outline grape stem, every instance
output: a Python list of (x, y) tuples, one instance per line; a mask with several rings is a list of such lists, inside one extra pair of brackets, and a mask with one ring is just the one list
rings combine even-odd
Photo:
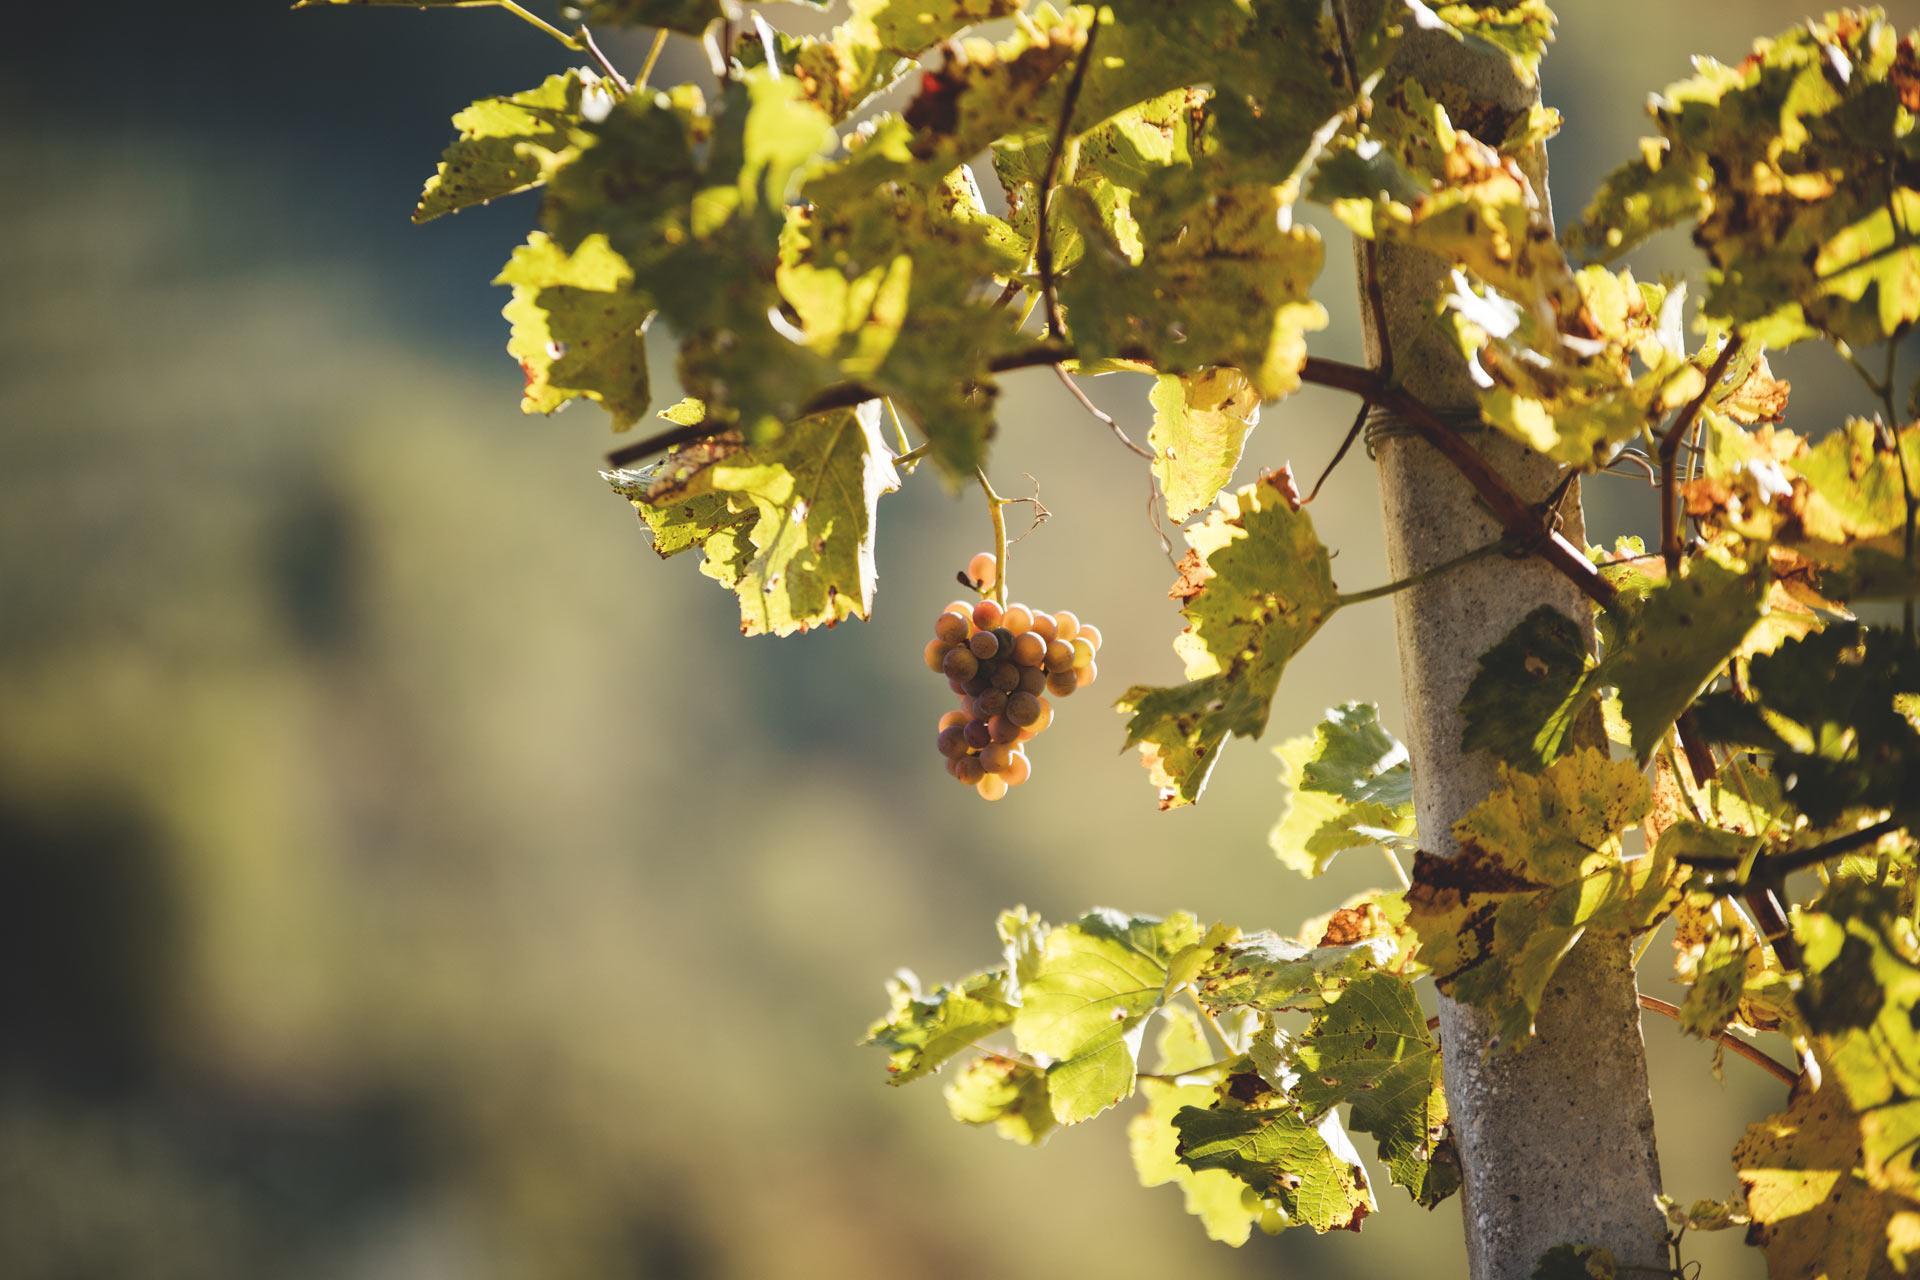
[(1057, 183), (1062, 162), (1070, 138), (1072, 119), (1089, 65), (1100, 22), (1100, 11), (1096, 5), (1093, 19), (1065, 90), (1053, 140), (1036, 195), (1036, 223), (1034, 255), (1050, 335), (1056, 338), (1064, 336), (1065, 327), (1056, 292), (1049, 219), (1050, 199)]
[(996, 564), (993, 597), (1003, 610), (1007, 602), (1008, 552), (1004, 507), (1011, 502), (997, 494), (991, 485), (983, 469), (976, 467), (975, 474), (987, 501), (990, 520), (994, 535)]

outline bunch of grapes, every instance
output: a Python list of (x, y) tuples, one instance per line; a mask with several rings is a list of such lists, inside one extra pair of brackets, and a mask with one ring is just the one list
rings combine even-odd
[[(1065, 697), (1096, 680), (1101, 632), (1069, 612), (1043, 613), (1018, 602), (1004, 607), (989, 597), (971, 604), (956, 600), (938, 618), (924, 656), (929, 669), (945, 675), (961, 706), (939, 720), (938, 748), (951, 775), (992, 802), (1029, 778), (1032, 769), (1024, 745), (1051, 725), (1054, 712), (1049, 697)], [(971, 560), (967, 575), (985, 592), (997, 582), (997, 563), (993, 555), (982, 552)]]

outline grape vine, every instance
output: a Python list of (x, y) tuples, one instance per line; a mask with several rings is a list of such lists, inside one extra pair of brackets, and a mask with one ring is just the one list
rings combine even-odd
[[(1287, 797), (1270, 842), (1284, 866), (1310, 877), (1350, 850), (1375, 849), (1391, 881), (1293, 932), (1101, 909), (1052, 925), (1017, 907), (999, 918), (1000, 963), (930, 991), (904, 973), (868, 1034), (898, 1085), (944, 1070), (952, 1116), (1030, 1146), (1141, 1094), (1127, 1131), (1141, 1182), (1177, 1185), (1208, 1236), (1231, 1243), (1287, 1228), (1356, 1229), (1379, 1207), (1367, 1162), (1428, 1208), (1462, 1186), (1463, 1160), (1421, 985), (1485, 1015), (1486, 1043), (1444, 1045), (1446, 1055), (1526, 1053), (1555, 973), (1582, 938), (1643, 939), (1670, 922), (1683, 1002), (1641, 1002), (1793, 1082), (1780, 1110), (1749, 1128), (1715, 1197), (1663, 1206), (1671, 1236), (1744, 1224), (1776, 1277), (1901, 1275), (1920, 1251), (1920, 642), (1920, 382), (1899, 396), (1901, 342), (1920, 321), (1920, 45), (1878, 10), (1838, 10), (1762, 40), (1736, 65), (1707, 60), (1651, 101), (1652, 133), (1557, 236), (1536, 181), (1557, 112), (1496, 109), (1402, 70), (1401, 50), (1436, 35), (1530, 85), (1554, 32), (1546, 0), (1195, 0), (1059, 6), (1010, 0), (857, 0), (825, 35), (788, 34), (765, 7), (728, 0), (584, 0), (558, 24), (508, 0), (301, 0), (503, 10), (586, 63), (462, 110), (415, 220), (538, 190), (541, 224), (498, 273), (529, 414), (592, 400), (625, 432), (654, 412), (646, 349), (656, 321), (674, 337), (682, 400), (657, 414), (666, 424), (613, 451), (606, 474), (663, 558), (698, 550), (702, 572), (737, 596), (744, 635), (786, 635), (872, 615), (878, 504), (922, 468), (984, 494), (996, 541), (960, 575), (973, 594), (938, 615), (924, 657), (960, 701), (936, 734), (949, 773), (994, 801), (1031, 776), (1027, 745), (1097, 672), (1098, 628), (1008, 600), (1004, 500), (987, 480), (1001, 379), (1047, 368), (1142, 462), (1155, 516), (1180, 525), (1178, 683), (1129, 687), (1117, 702), (1163, 809), (1197, 803), (1229, 743), (1262, 736), (1285, 668), (1338, 610), (1499, 555), (1537, 559), (1580, 590), (1585, 617), (1542, 605), (1485, 655), (1459, 709), (1463, 749), (1500, 762), (1494, 789), (1446, 831), (1415, 811), (1414, 758), (1357, 702), (1279, 748)], [(1266, 404), (1313, 383), (1360, 402), (1336, 466), (1372, 416), (1386, 415), (1463, 478), (1500, 531), (1407, 581), (1346, 592), (1287, 468), (1233, 485)], [(1383, 315), (1382, 255), (1418, 253), (1442, 266), (1414, 341), (1379, 328), (1372, 368), (1308, 354), (1329, 315), (1313, 293), (1326, 251), (1299, 208), (1315, 204), (1355, 238), (1369, 313)], [(1561, 517), (1580, 476), (1636, 474), (1659, 496), (1659, 542), (1585, 546)], [(1859, 416), (1787, 428), (1789, 390), (1767, 352), (1820, 343), (1860, 379)], [(1695, 279), (1643, 280), (1615, 261), (1667, 227), (1686, 227), (1702, 256)], [(1470, 423), (1410, 390), (1401, 366), (1441, 359), (1474, 388)], [(1090, 375), (1144, 380), (1145, 448), (1077, 384)], [(629, 79), (606, 57), (592, 25), (655, 28), (647, 62)], [(1524, 492), (1487, 456), (1495, 439), (1556, 465), (1551, 492)], [(1540, 1259), (1541, 1274), (1604, 1275), (1628, 1264), (1573, 1238)], [(676, 37), (700, 42), (711, 78), (657, 88), (660, 53)]]

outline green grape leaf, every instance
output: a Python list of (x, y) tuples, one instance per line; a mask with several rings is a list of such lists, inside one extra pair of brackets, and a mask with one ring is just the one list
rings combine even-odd
[(986, 971), (924, 995), (915, 977), (906, 970), (886, 984), (891, 1003), (888, 1013), (871, 1025), (864, 1043), (885, 1049), (889, 1055), (887, 1068), (889, 1084), (902, 1085), (931, 1073), (983, 1037), (1010, 1025), (1017, 1011), (1009, 1001), (1003, 971)]
[(1700, 698), (1695, 711), (1704, 737), (1729, 746), (1773, 752), (1775, 773), (1788, 783), (1785, 797), (1816, 827), (1828, 826), (1858, 807), (1912, 813), (1920, 803), (1920, 729), (1897, 708), (1898, 696), (1920, 692), (1920, 660), (1906, 647), (1898, 630), (1831, 622), (1823, 631), (1783, 644), (1772, 653), (1755, 656), (1748, 664), (1746, 698), (1733, 691), (1712, 692)]
[(1197, 168), (1149, 184), (1131, 203), (1143, 247), (1137, 264), (1107, 229), (1099, 207), (1081, 187), (1069, 187), (1057, 193), (1057, 205), (1090, 246), (1079, 267), (1059, 284), (1068, 323), (1083, 357), (1146, 356), (1164, 374), (1193, 374), (1219, 365), (1239, 368), (1262, 399), (1280, 398), (1298, 387), (1307, 333), (1325, 327), (1328, 314), (1308, 293), (1324, 259), (1319, 235), (1306, 225), (1287, 225), (1282, 188), (1262, 185), (1216, 186)]
[(873, 550), (877, 500), (900, 483), (888, 450), (879, 435), (879, 405), (871, 401), (853, 410), (837, 410), (794, 423), (774, 442), (754, 447), (726, 437), (680, 451), (647, 469), (606, 473), (609, 483), (639, 509), (663, 557), (698, 545), (704, 555), (703, 571), (740, 597), (743, 635), (783, 635), (870, 615), (877, 578)]
[(1234, 1174), (1218, 1169), (1195, 1169), (1182, 1162), (1178, 1153), (1180, 1136), (1174, 1125), (1175, 1117), (1187, 1109), (1205, 1108), (1215, 1096), (1211, 1085), (1178, 1085), (1162, 1080), (1143, 1080), (1140, 1087), (1148, 1106), (1128, 1123), (1129, 1146), (1136, 1174), (1143, 1188), (1174, 1184), (1181, 1189), (1186, 1211), (1199, 1219), (1208, 1238), (1237, 1247), (1245, 1243), (1264, 1214), (1260, 1198)]
[(600, 122), (580, 129), (581, 153), (550, 178), (542, 218), (554, 240), (567, 250), (600, 233), (634, 272), (633, 290), (651, 301), (680, 340), (679, 379), (719, 426), (738, 425), (751, 443), (765, 442), (801, 416), (814, 396), (838, 380), (835, 368), (781, 329), (775, 276), (788, 196), (836, 140), (828, 118), (803, 100), (792, 79), (768, 79), (758, 73), (734, 80), (713, 117), (698, 114), (686, 99), (642, 91), (623, 100)]
[(1464, 721), (1462, 750), (1485, 750), (1506, 764), (1525, 769), (1552, 764), (1568, 746), (1573, 727), (1593, 691), (1592, 662), (1581, 627), (1557, 609), (1543, 605), (1533, 610), (1499, 643), (1482, 656), (1460, 708)]
[(951, 1115), (957, 1122), (977, 1127), (992, 1125), (1002, 1137), (1024, 1146), (1038, 1146), (1056, 1126), (1049, 1098), (1047, 1074), (1039, 1068), (996, 1054), (986, 1054), (965, 1064), (943, 1091)]
[(1224, 367), (1181, 376), (1163, 375), (1157, 378), (1149, 398), (1155, 414), (1148, 436), (1154, 474), (1164, 495), (1169, 519), (1178, 522), (1211, 505), (1233, 477), (1248, 436), (1259, 420), (1260, 396), (1240, 370)]
[(1766, 576), (1732, 570), (1710, 558), (1696, 557), (1684, 563), (1682, 577), (1659, 583), (1634, 610), (1631, 622), (1619, 644), (1606, 655), (1597, 678), (1616, 687), (1624, 713), (1631, 726), (1631, 749), (1642, 763), (1649, 759), (1677, 718), (1719, 672), (1765, 615)]
[(1533, 1021), (1552, 975), (1562, 959), (1589, 929), (1626, 933), (1648, 928), (1662, 917), (1674, 893), (1674, 866), (1658, 854), (1624, 859), (1619, 834), (1648, 811), (1650, 788), (1633, 763), (1611, 760), (1595, 749), (1579, 749), (1533, 775), (1502, 767), (1500, 786), (1453, 827), (1460, 851), (1449, 859), (1422, 852), (1415, 863), (1410, 920), (1440, 991), (1488, 1011), (1495, 1027), (1495, 1047), (1518, 1048), (1532, 1038)]
[(1800, 1012), (1821, 1050), (1832, 1079), (1857, 1117), (1868, 1183), (1920, 1201), (1920, 1170), (1915, 1163), (1920, 1136), (1920, 948), (1909, 920), (1900, 912), (1896, 892), (1876, 885), (1842, 881), (1822, 897), (1818, 909), (1798, 914), (1795, 928), (1803, 949), (1805, 976), (1799, 999)]
[(603, 115), (612, 108), (613, 99), (592, 72), (571, 70), (550, 77), (538, 87), (510, 96), (481, 99), (452, 117), (459, 136), (445, 151), (436, 173), (427, 181), (412, 217), (416, 224), (540, 185), (573, 143), (573, 132), (584, 116)]
[[(585, 22), (609, 25), (626, 25), (658, 27), (691, 35), (700, 35), (716, 20), (733, 16), (739, 11), (739, 5), (733, 0), (573, 0), (570, 6)], [(791, 2), (824, 9), (828, 0), (791, 0)]]
[(1733, 1161), (1753, 1222), (1749, 1239), (1765, 1248), (1770, 1276), (1818, 1276), (1838, 1280), (1888, 1280), (1907, 1271), (1889, 1257), (1891, 1243), (1914, 1230), (1915, 1203), (1876, 1188), (1859, 1171), (1863, 1159), (1860, 1120), (1837, 1085), (1829, 1083), (1815, 1091), (1801, 1086), (1787, 1109), (1751, 1126), (1733, 1151)]
[(1634, 248), (1658, 231), (1703, 217), (1711, 207), (1706, 192), (1712, 180), (1706, 158), (1689, 152), (1676, 156), (1666, 139), (1649, 138), (1640, 140), (1641, 157), (1621, 167), (1605, 179), (1577, 225), (1569, 229), (1565, 239), (1570, 251), (1610, 261)]
[(1359, 1161), (1333, 1113), (1312, 1125), (1290, 1109), (1234, 1109), (1185, 1106), (1175, 1114), (1174, 1125), (1178, 1134), (1177, 1157), (1194, 1171), (1220, 1170), (1243, 1182), (1258, 1195), (1275, 1200), (1290, 1222), (1311, 1226), (1317, 1232), (1356, 1230), (1375, 1206)]
[(1086, 1120), (1130, 1096), (1134, 1088), (1140, 1039), (1146, 1020), (1166, 998), (1171, 969), (1181, 953), (1201, 943), (1200, 927), (1191, 915), (1180, 913), (1166, 919), (1128, 916), (1102, 908), (1052, 930), (1032, 977), (1024, 983), (1013, 1031), (1020, 1051), (1051, 1061), (1047, 1076), (1054, 1116), (1063, 1124)]
[(1195, 978), (1195, 993), (1202, 1002), (1213, 1008), (1248, 1007), (1264, 1013), (1319, 1008), (1338, 1000), (1351, 981), (1391, 960), (1395, 948), (1390, 938), (1371, 938), (1345, 945), (1311, 946), (1264, 931), (1215, 948)]
[(1291, 740), (1274, 749), (1283, 764), (1282, 781), (1292, 787), (1284, 812), (1270, 833), (1270, 845), (1284, 864), (1310, 878), (1322, 874), (1341, 851), (1365, 845), (1379, 845), (1391, 849), (1413, 835), (1414, 827), (1411, 766), (1405, 748), (1378, 724), (1377, 707), (1367, 703), (1350, 703), (1330, 710), (1313, 734)]
[(1704, 313), (1719, 324), (1738, 326), (1749, 339), (1777, 348), (1818, 332), (1860, 347), (1884, 340), (1920, 319), (1920, 243), (1910, 232), (1920, 221), (1920, 186), (1913, 177), (1920, 139), (1915, 127), (1911, 45), (1876, 11), (1838, 11), (1755, 43), (1753, 54), (1733, 67), (1702, 58), (1694, 75), (1655, 98), (1650, 109), (1660, 137), (1642, 146), (1642, 156), (1608, 181), (1576, 240), (1619, 252), (1659, 225), (1690, 219), (1711, 267)]
[(511, 286), (514, 294), (502, 313), (512, 326), (507, 351), (520, 363), (525, 379), (523, 412), (551, 414), (577, 397), (598, 402), (608, 410), (617, 431), (629, 428), (645, 414), (651, 400), (644, 334), (654, 312), (648, 300), (633, 290), (633, 272), (601, 235), (587, 237), (570, 255), (543, 233), (534, 232), (497, 276), (494, 284)]
[(1394, 1183), (1407, 1188), (1416, 1202), (1429, 1209), (1460, 1187), (1459, 1159), (1448, 1127), (1448, 1109), (1442, 1092), (1440, 1051), (1408, 978), (1375, 971), (1356, 976), (1336, 1001), (1319, 1015), (1293, 1050), (1299, 1074), (1296, 1096), (1310, 1118), (1343, 1103), (1352, 1103), (1349, 1126), (1375, 1136)]
[[(1018, 0), (852, 0), (847, 19), (824, 36), (795, 36), (773, 31), (772, 44), (780, 69), (798, 79), (807, 98), (837, 121), (845, 119), (916, 66), (914, 61), (930, 49), (963, 33), (970, 26), (1011, 15), (1020, 8)], [(766, 48), (747, 43), (740, 48), (743, 57), (765, 56)]]
[(1298, 508), (1289, 474), (1275, 471), (1234, 492), (1230, 512), (1223, 507), (1185, 533), (1190, 547), (1178, 588), (1187, 629), (1174, 643), (1186, 667), (1187, 684), (1162, 688), (1135, 686), (1120, 699), (1119, 708), (1129, 714), (1128, 743), (1138, 745), (1166, 808), (1196, 801), (1229, 734), (1254, 738), (1264, 731), (1274, 693), (1287, 663), (1339, 606), (1327, 551), (1315, 535), (1310, 517)]

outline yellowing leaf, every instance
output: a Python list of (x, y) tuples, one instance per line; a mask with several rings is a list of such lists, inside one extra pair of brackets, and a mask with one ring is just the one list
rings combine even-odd
[(684, 450), (645, 470), (606, 473), (610, 484), (638, 508), (664, 557), (697, 545), (704, 554), (703, 571), (740, 597), (743, 635), (785, 634), (870, 615), (877, 578), (873, 548), (877, 499), (899, 487), (890, 452), (879, 436), (879, 405), (871, 401), (854, 410), (839, 410), (796, 422), (771, 443), (749, 447), (728, 436)]
[(1274, 750), (1283, 763), (1282, 781), (1292, 786), (1285, 809), (1270, 834), (1269, 843), (1284, 864), (1308, 877), (1323, 874), (1335, 856), (1349, 848), (1372, 844), (1392, 849), (1414, 832), (1411, 767), (1405, 748), (1380, 726), (1373, 704), (1351, 703), (1331, 710), (1312, 735), (1288, 741)]
[(1594, 749), (1581, 749), (1535, 775), (1503, 768), (1497, 790), (1453, 827), (1460, 851), (1449, 859), (1422, 852), (1416, 861), (1409, 923), (1421, 939), (1421, 959), (1432, 968), (1439, 990), (1486, 1010), (1493, 1020), (1498, 1048), (1517, 1048), (1532, 1037), (1534, 1018), (1555, 968), (1588, 929), (1628, 933), (1652, 926), (1664, 912), (1672, 897), (1672, 863), (1656, 854), (1628, 860), (1622, 856), (1619, 834), (1646, 812), (1651, 796), (1646, 782), (1632, 762), (1613, 761)]
[(571, 132), (581, 122), (584, 107), (600, 112), (611, 109), (613, 98), (591, 72), (574, 70), (551, 76), (538, 87), (512, 96), (481, 99), (452, 117), (459, 136), (446, 150), (434, 176), (428, 179), (412, 218), (418, 223), (540, 185), (573, 141)]
[(1174, 643), (1185, 662), (1188, 683), (1167, 688), (1133, 687), (1120, 699), (1120, 710), (1129, 713), (1128, 742), (1139, 746), (1166, 809), (1198, 799), (1227, 736), (1256, 737), (1264, 730), (1274, 692), (1288, 662), (1338, 607), (1327, 551), (1316, 538), (1310, 518), (1296, 507), (1289, 475), (1273, 473), (1233, 493), (1206, 521), (1186, 531), (1190, 549), (1181, 587), (1187, 629)]
[(645, 414), (651, 398), (644, 334), (653, 314), (651, 303), (633, 289), (633, 272), (599, 234), (588, 238), (570, 255), (542, 233), (534, 232), (493, 282), (513, 287), (513, 298), (502, 311), (513, 327), (507, 350), (520, 364), (526, 380), (521, 409), (529, 413), (553, 413), (577, 397), (600, 402), (612, 416), (616, 430), (627, 430)]
[(1165, 498), (1169, 518), (1179, 522), (1211, 504), (1231, 479), (1250, 433), (1258, 421), (1260, 398), (1244, 374), (1234, 368), (1201, 371), (1184, 376), (1164, 375), (1157, 378), (1150, 397), (1155, 417), (1148, 436), (1155, 474)]

